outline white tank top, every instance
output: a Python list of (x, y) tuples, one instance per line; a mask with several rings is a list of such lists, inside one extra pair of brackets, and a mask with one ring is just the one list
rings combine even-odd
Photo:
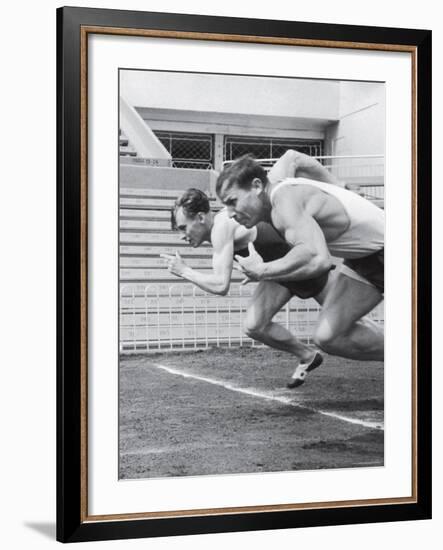
[(287, 185), (309, 185), (315, 187), (324, 192), (335, 197), (342, 205), (348, 216), (350, 223), (346, 231), (341, 235), (332, 241), (326, 241), (332, 255), (339, 257), (352, 259), (367, 256), (382, 249), (384, 245), (384, 211), (366, 199), (353, 192), (334, 185), (304, 178), (288, 178), (278, 184), (271, 190), (270, 197), (271, 205), (278, 190)]

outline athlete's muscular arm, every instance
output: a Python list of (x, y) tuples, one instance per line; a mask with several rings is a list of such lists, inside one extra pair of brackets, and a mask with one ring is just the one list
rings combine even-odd
[(213, 246), (212, 269), (211, 273), (205, 273), (191, 268), (187, 265), (179, 257), (179, 261), (172, 256), (167, 257), (163, 255), (168, 261), (170, 271), (176, 275), (185, 279), (193, 283), (205, 291), (213, 294), (222, 295), (226, 295), (229, 289), (232, 271), (233, 261), (235, 223), (233, 220), (225, 219), (215, 223), (211, 237)]
[(302, 177), (336, 185), (343, 186), (339, 180), (333, 176), (329, 170), (324, 167), (321, 163), (314, 158), (303, 153), (293, 150), (287, 150), (280, 158), (271, 169), (268, 174), (268, 178), (272, 183), (292, 177)]
[[(276, 199), (273, 210), (273, 223), (279, 232), (284, 235), (285, 239), (293, 248), (283, 257), (277, 260), (265, 263), (257, 253), (251, 253), (248, 258), (236, 257), (241, 269), (252, 280), (303, 280), (318, 276), (328, 270), (332, 265), (331, 259), (323, 233), (315, 220), (306, 208), (301, 197), (297, 197), (297, 190), (281, 190)], [(249, 250), (255, 252), (253, 248)]]

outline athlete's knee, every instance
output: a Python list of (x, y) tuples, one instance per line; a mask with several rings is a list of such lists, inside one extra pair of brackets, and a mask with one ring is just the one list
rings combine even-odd
[[(321, 323), (317, 328), (313, 337), (314, 343), (326, 353), (348, 357), (355, 357), (364, 358), (370, 353), (373, 360), (383, 360), (383, 330), (369, 319), (364, 319), (352, 325), (350, 329), (344, 332), (338, 330), (334, 332), (328, 323)], [(348, 354), (352, 351), (352, 355)]]
[(252, 317), (247, 317), (245, 321), (243, 326), (245, 334), (249, 337), (255, 339), (259, 339), (264, 334), (266, 326), (260, 319), (255, 318), (251, 316)]
[(313, 336), (313, 340), (315, 345), (321, 349), (326, 352), (332, 352), (334, 348), (334, 340), (337, 336), (326, 323), (319, 325), (316, 329)]

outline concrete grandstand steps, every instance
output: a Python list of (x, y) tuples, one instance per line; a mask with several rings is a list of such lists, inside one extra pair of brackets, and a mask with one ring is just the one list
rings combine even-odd
[[(160, 172), (152, 175), (150, 185), (145, 187), (141, 177), (132, 188), (125, 179), (120, 190), (119, 232), (120, 242), (120, 264), (119, 277), (120, 299), (120, 350), (168, 349), (194, 347), (203, 340), (204, 345), (214, 345), (248, 339), (243, 335), (242, 318), (246, 304), (256, 285), (239, 286), (243, 276), (234, 270), (232, 274), (231, 296), (226, 297), (211, 295), (169, 272), (160, 254), (165, 253), (174, 255), (177, 249), (187, 264), (200, 271), (210, 273), (212, 268), (212, 248), (208, 243), (195, 249), (183, 241), (181, 233), (171, 230), (170, 211), (177, 197), (183, 193), (183, 189), (159, 189), (154, 183)], [(212, 197), (211, 208), (217, 210), (222, 206)]]
[(123, 156), (136, 157), (137, 155), (136, 151), (131, 147), (129, 145), (127, 146), (120, 146), (119, 151), (120, 156)]
[(120, 220), (120, 230), (122, 231), (155, 232), (161, 231), (163, 232), (167, 231), (171, 231), (171, 224), (170, 220)]
[[(170, 273), (168, 269), (149, 269), (141, 267), (142, 268), (120, 268), (120, 282), (135, 281), (145, 281), (148, 283), (152, 281), (169, 281), (172, 283), (178, 281), (184, 280)], [(231, 280), (236, 281), (240, 281), (245, 278), (238, 271), (234, 270), (231, 277)], [(211, 269), (200, 269), (204, 273), (210, 273)]]
[[(161, 189), (143, 189), (139, 188), (122, 187), (120, 190), (120, 196), (128, 197), (132, 197), (136, 196), (138, 197), (153, 198), (162, 198), (171, 200), (173, 202), (183, 193), (183, 189), (179, 190)], [(213, 203), (217, 202), (216, 197), (208, 197), (210, 202)]]
[(145, 220), (170, 220), (171, 216), (170, 211), (166, 210), (160, 210), (150, 209), (145, 211), (137, 209), (136, 210), (130, 209), (120, 208), (120, 212), (119, 219), (129, 219), (138, 220), (136, 219)]
[(174, 203), (174, 199), (149, 198), (131, 197), (127, 197), (121, 196), (119, 201), (120, 207), (127, 208), (135, 209), (156, 210), (166, 210), (170, 211)]
[(181, 239), (182, 235), (177, 232), (171, 232), (167, 233), (166, 232), (158, 233), (150, 233), (128, 232), (120, 232), (120, 243), (135, 243), (152, 244), (150, 245), (161, 243), (167, 245), (171, 245), (188, 248), (189, 246), (186, 242)]
[[(137, 209), (144, 208), (148, 210), (171, 210), (175, 203), (175, 199), (167, 197), (163, 198), (155, 198), (135, 196), (122, 196), (121, 194), (119, 203), (121, 208), (139, 208)], [(214, 202), (213, 205), (214, 210), (219, 210), (223, 206)]]
[[(191, 187), (200, 189), (211, 196), (214, 188), (218, 174), (215, 170), (188, 169), (184, 169), (167, 166), (162, 166), (159, 159), (141, 159), (139, 156), (129, 160), (125, 157), (120, 157), (119, 175), (120, 189), (140, 189), (169, 190), (176, 191), (178, 197), (186, 189)], [(170, 159), (164, 159), (165, 161), (170, 162)]]
[(178, 249), (183, 258), (199, 257), (204, 258), (212, 258), (212, 248), (209, 246), (202, 246), (198, 248), (192, 248), (188, 246), (183, 246), (187, 243), (182, 242), (182, 247), (179, 248), (177, 245), (171, 246), (162, 245), (158, 243), (153, 245), (149, 245), (125, 244), (120, 246), (120, 256), (148, 256), (159, 257), (160, 253), (171, 254), (175, 254), (175, 251)]
[[(120, 268), (127, 268), (141, 267), (148, 268), (165, 268), (166, 263), (164, 259), (160, 257), (147, 257), (143, 256), (133, 257), (127, 257), (125, 256), (120, 258)], [(183, 258), (183, 259), (189, 267), (197, 269), (205, 268), (210, 270), (212, 267), (212, 262), (210, 257), (204, 258)]]
[(133, 158), (137, 156), (136, 152), (129, 142), (129, 140), (124, 133), (120, 131), (119, 136), (119, 154), (121, 158)]
[[(170, 223), (171, 219), (171, 215), (170, 211), (164, 210), (146, 210), (138, 209), (134, 210), (128, 209), (120, 209), (119, 220), (136, 221), (161, 221)], [(171, 229), (171, 225), (169, 225), (169, 229)]]
[[(168, 209), (162, 210), (139, 208), (133, 210), (129, 209), (125, 209), (121, 208), (120, 210), (119, 219), (122, 220), (135, 222), (138, 221), (151, 222), (155, 221), (168, 222), (168, 229), (172, 231), (171, 224), (171, 211)], [(215, 211), (217, 210), (213, 209)]]
[(130, 220), (120, 219), (120, 230), (128, 232), (157, 232), (161, 231), (163, 233), (170, 231), (172, 233), (180, 236), (180, 239), (183, 235), (182, 234), (172, 230), (171, 227), (171, 223), (170, 219), (166, 220), (156, 220), (142, 219)]

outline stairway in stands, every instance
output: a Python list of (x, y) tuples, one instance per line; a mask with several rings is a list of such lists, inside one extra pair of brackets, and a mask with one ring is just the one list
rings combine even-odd
[[(145, 189), (126, 187), (120, 189), (120, 256), (119, 260), (120, 286), (120, 339), (122, 351), (134, 351), (150, 349), (180, 348), (226, 344), (248, 340), (243, 333), (243, 314), (247, 300), (253, 291), (253, 284), (242, 288), (239, 284), (243, 276), (233, 270), (230, 296), (225, 297), (209, 295), (188, 282), (170, 273), (159, 254), (174, 254), (177, 250), (188, 265), (201, 271), (211, 271), (212, 249), (208, 243), (194, 249), (181, 239), (181, 234), (171, 229), (170, 212), (175, 200), (184, 190)], [(215, 211), (219, 206), (214, 198), (210, 200)]]
[(124, 158), (133, 158), (137, 157), (137, 153), (134, 148), (130, 144), (128, 139), (122, 131), (120, 131), (119, 140), (119, 154), (121, 159)]
[[(233, 271), (230, 294), (225, 297), (209, 295), (190, 283), (169, 273), (160, 253), (174, 254), (177, 250), (190, 267), (209, 272), (211, 268), (212, 249), (208, 243), (194, 250), (182, 240), (180, 233), (171, 230), (170, 212), (176, 198), (181, 195), (184, 189), (165, 188), (165, 173), (172, 170), (174, 177), (169, 173), (169, 185), (184, 184), (188, 187), (195, 184), (197, 177), (205, 175), (202, 171), (156, 168), (155, 176), (150, 178), (149, 188), (143, 177), (133, 175), (126, 178), (120, 189), (119, 235), (120, 239), (119, 273), (120, 293), (120, 349), (124, 352), (138, 352), (169, 349), (206, 347), (225, 344), (234, 345), (252, 343), (244, 334), (243, 327), (244, 313), (248, 300), (254, 289), (254, 284), (243, 286), (239, 284), (242, 278), (238, 271)], [(277, 314), (275, 320), (282, 323), (304, 340), (309, 340), (318, 312), (317, 304), (313, 300), (303, 301), (294, 298), (287, 309)], [(139, 162), (125, 135), (120, 135), (121, 166), (131, 170), (127, 163)], [(364, 192), (376, 192), (378, 196), (371, 198), (383, 208), (383, 201), (376, 187), (367, 187)], [(221, 208), (214, 197), (211, 201), (213, 209)], [(354, 190), (361, 193), (361, 187)]]

